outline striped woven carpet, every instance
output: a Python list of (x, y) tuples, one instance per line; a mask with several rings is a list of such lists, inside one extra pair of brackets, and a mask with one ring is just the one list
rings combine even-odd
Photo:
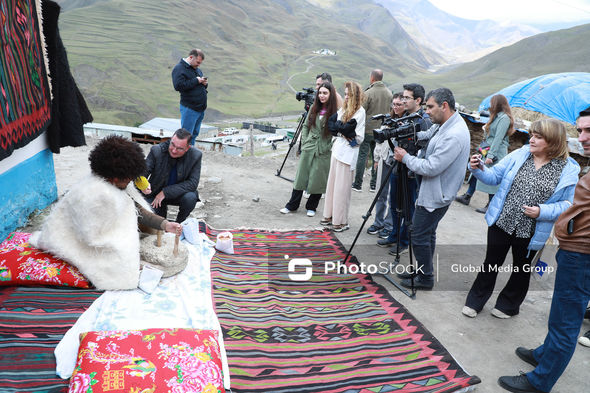
[[(336, 262), (345, 256), (346, 251), (332, 233), (319, 231), (274, 232), (250, 230), (233, 231), (235, 255), (216, 253), (211, 266), (216, 311), (222, 327), (234, 392), (284, 393), (319, 392), (373, 393), (392, 392), (456, 392), (479, 383), (479, 377), (468, 375), (432, 335), (379, 285), (366, 275), (323, 275), (323, 261)], [(286, 266), (292, 258), (308, 258), (313, 261), (313, 277), (308, 281), (295, 282), (289, 279)], [(201, 229), (213, 238), (219, 233), (202, 225)]]
[(82, 314), (102, 292), (91, 290), (60, 288), (30, 287), (1, 287), (0, 292), (0, 393), (20, 392), (67, 392), (68, 383), (55, 375), (56, 366), (53, 351), (63, 336)]

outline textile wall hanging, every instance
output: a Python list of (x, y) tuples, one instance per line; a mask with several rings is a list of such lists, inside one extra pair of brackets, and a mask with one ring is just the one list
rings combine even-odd
[(50, 112), (51, 100), (48, 79), (44, 58), (44, 46), (40, 22), (40, 2), (35, 0), (0, 0), (0, 136), (0, 160), (10, 156), (13, 150), (25, 146), (43, 132), (47, 127), (50, 120)]

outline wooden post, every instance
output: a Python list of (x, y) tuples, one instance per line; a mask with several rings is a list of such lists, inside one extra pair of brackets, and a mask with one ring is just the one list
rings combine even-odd
[(249, 129), (249, 133), (250, 145), (251, 156), (254, 156), (254, 147), (253, 130), (253, 125), (250, 125)]
[(173, 251), (173, 255), (176, 256), (178, 255), (179, 239), (180, 235), (178, 234), (176, 234), (175, 239), (174, 247)]

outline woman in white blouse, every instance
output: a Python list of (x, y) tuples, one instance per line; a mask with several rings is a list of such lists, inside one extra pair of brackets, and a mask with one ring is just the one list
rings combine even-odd
[(330, 130), (335, 137), (333, 143), (329, 175), (325, 197), (324, 217), (320, 224), (328, 226), (332, 225), (334, 232), (340, 232), (349, 229), (348, 220), (348, 215), (351, 198), (352, 183), (359, 152), (359, 146), (364, 138), (366, 113), (362, 106), (363, 94), (361, 86), (357, 82), (347, 81), (345, 85), (344, 106), (337, 112), (337, 121), (332, 120), (329, 124)]

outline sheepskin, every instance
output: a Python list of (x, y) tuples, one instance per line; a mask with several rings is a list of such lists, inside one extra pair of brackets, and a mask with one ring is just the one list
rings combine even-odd
[(140, 245), (136, 210), (134, 200), (149, 209), (149, 206), (131, 183), (126, 190), (122, 190), (95, 175), (90, 175), (82, 180), (55, 204), (40, 231), (33, 234), (30, 239), (30, 244), (53, 254), (77, 267), (80, 271), (97, 289), (106, 290), (128, 289), (137, 288), (140, 269), (140, 258), (139, 251)]

